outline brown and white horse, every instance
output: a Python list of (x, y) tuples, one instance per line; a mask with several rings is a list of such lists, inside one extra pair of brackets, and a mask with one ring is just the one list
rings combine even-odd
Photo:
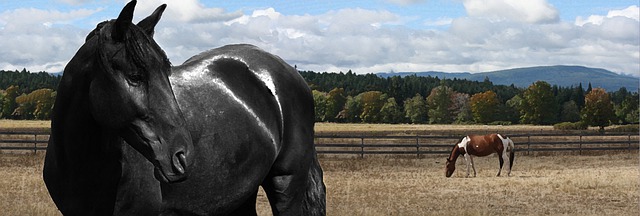
[(498, 153), (500, 165), (497, 175), (499, 177), (505, 160), (507, 163), (509, 177), (514, 160), (514, 144), (512, 140), (506, 136), (503, 136), (499, 134), (489, 134), (487, 135), (470, 135), (463, 138), (454, 146), (447, 160), (445, 169), (446, 171), (446, 177), (450, 177), (455, 170), (455, 164), (458, 157), (462, 154), (464, 157), (467, 164), (467, 177), (469, 177), (469, 164), (473, 168), (474, 178), (476, 175), (476, 171), (473, 163), (473, 159), (472, 155), (481, 157), (490, 155), (494, 153)]

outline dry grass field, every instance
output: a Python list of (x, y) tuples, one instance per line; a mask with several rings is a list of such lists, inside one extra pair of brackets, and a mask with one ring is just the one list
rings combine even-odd
[[(444, 157), (427, 157), (419, 159), (396, 156), (368, 156), (364, 158), (350, 157), (321, 156), (320, 160), (324, 170), (327, 189), (327, 206), (328, 215), (639, 215), (639, 161), (636, 153), (594, 156), (517, 156), (512, 177), (495, 177), (498, 165), (497, 159), (493, 156), (475, 159), (478, 177), (474, 178), (464, 178), (465, 167), (461, 157), (457, 164), (457, 169), (452, 178), (444, 178)], [(0, 211), (4, 215), (59, 215), (49, 197), (41, 178), (43, 154), (0, 154)], [(258, 201), (259, 215), (271, 215), (265, 195), (261, 194)]]
[[(431, 155), (418, 158), (411, 156), (347, 156), (321, 155), (320, 161), (324, 170), (324, 177), (327, 188), (327, 215), (613, 215), (640, 215), (640, 164), (638, 151), (609, 153), (594, 153), (587, 156), (569, 153), (544, 156), (529, 156), (517, 154), (512, 177), (495, 177), (498, 166), (496, 155), (474, 159), (478, 173), (477, 178), (465, 178), (464, 160), (460, 157), (453, 178), (444, 178), (444, 168), (445, 155)], [(0, 215), (59, 215), (48, 194), (41, 177), (44, 153), (10, 154), (0, 152)], [(434, 130), (446, 130), (446, 126), (401, 125), (396, 127), (388, 125), (356, 125), (318, 124), (315, 129), (328, 133), (339, 131), (406, 133), (427, 132)], [(489, 131), (508, 132), (514, 130), (553, 130), (545, 127), (523, 126), (451, 126), (450, 130), (471, 131)], [(271, 215), (265, 195), (261, 193), (258, 199), (258, 215)], [(35, 128), (39, 128), (37, 123), (28, 123)]]

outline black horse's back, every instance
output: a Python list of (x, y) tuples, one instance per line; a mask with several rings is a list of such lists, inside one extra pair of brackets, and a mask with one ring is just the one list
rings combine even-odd
[[(214, 181), (210, 183), (237, 191), (248, 191), (244, 193), (228, 193), (226, 200), (215, 197), (206, 198), (206, 190), (200, 190), (194, 193), (202, 192), (203, 203), (212, 199), (220, 202), (208, 202), (201, 212), (216, 212), (220, 204), (231, 206), (227, 210), (235, 211), (243, 209), (247, 206), (255, 206), (255, 193), (259, 185), (263, 186), (269, 198), (274, 214), (299, 214), (308, 215), (312, 212), (324, 212), (325, 192), (320, 165), (317, 161), (313, 140), (314, 108), (310, 89), (296, 70), (278, 57), (251, 45), (230, 45), (204, 52), (187, 60), (183, 65), (174, 67), (170, 78), (177, 100), (185, 114), (193, 139), (197, 140), (196, 148), (208, 154), (196, 158), (196, 163), (216, 164), (220, 167), (203, 170), (193, 179), (225, 177), (226, 180)], [(188, 179), (185, 184), (167, 185), (162, 189), (173, 194), (178, 191), (192, 191)], [(240, 179), (219, 170), (233, 170), (237, 172), (251, 173), (255, 177)], [(249, 172), (242, 166), (248, 160), (254, 170)], [(179, 199), (172, 199), (176, 212), (181, 206)], [(236, 160), (236, 164), (224, 163), (229, 160)], [(220, 210), (222, 214), (232, 213)], [(245, 187), (244, 190), (232, 189)]]

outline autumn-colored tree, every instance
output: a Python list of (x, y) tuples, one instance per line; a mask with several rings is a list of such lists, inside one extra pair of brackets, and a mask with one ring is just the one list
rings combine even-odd
[(366, 92), (360, 94), (362, 95), (363, 110), (360, 116), (363, 122), (368, 123), (376, 123), (380, 122), (380, 110), (383, 106), (387, 98), (386, 94), (379, 91), (370, 91)]
[(335, 88), (328, 92), (327, 95), (326, 107), (324, 119), (326, 121), (334, 122), (336, 119), (336, 117), (339, 113), (344, 107), (346, 100), (345, 94), (343, 88)]
[(524, 91), (522, 101), (520, 106), (521, 118), (521, 123), (540, 124), (551, 124), (556, 121), (557, 111), (555, 99), (550, 84), (544, 81), (537, 81)]
[(486, 124), (496, 120), (495, 116), (496, 116), (500, 103), (495, 92), (489, 90), (485, 92), (481, 93), (474, 94), (470, 99), (471, 113), (472, 111), (473, 119), (478, 123), (482, 123)]
[(421, 123), (425, 123), (427, 119), (427, 107), (425, 99), (419, 94), (417, 94), (413, 97), (405, 100), (404, 103), (404, 113), (406, 118), (412, 123), (417, 124)]
[(593, 88), (590, 92), (585, 95), (585, 105), (581, 111), (581, 117), (582, 121), (591, 126), (598, 126), (602, 132), (607, 125), (608, 126), (613, 119), (614, 115), (613, 105), (611, 101), (609, 96), (604, 89), (600, 88)]
[(27, 94), (19, 95), (15, 100), (18, 106), (14, 111), (13, 115), (21, 119), (37, 119), (42, 120), (49, 119), (55, 98), (54, 99), (55, 94), (52, 89), (39, 89)]
[(14, 117), (12, 115), (15, 110), (18, 106), (18, 105), (15, 100), (19, 95), (19, 88), (18, 86), (14, 86), (12, 85), (5, 90), (5, 94), (1, 109), (0, 116), (0, 117), (5, 118), (10, 118)]

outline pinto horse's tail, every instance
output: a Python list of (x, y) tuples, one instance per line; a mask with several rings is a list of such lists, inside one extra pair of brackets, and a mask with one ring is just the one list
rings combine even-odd
[(316, 155), (314, 153), (314, 158), (312, 159), (312, 163), (309, 169), (308, 178), (307, 189), (304, 196), (303, 204), (303, 214), (310, 216), (322, 216), (326, 215), (326, 190), (325, 186), (323, 182), (323, 173)]
[(515, 147), (513, 141), (509, 138), (507, 138), (509, 142), (508, 147), (509, 152), (510, 150), (509, 159), (509, 170), (512, 170), (512, 167), (514, 163), (515, 151)]

